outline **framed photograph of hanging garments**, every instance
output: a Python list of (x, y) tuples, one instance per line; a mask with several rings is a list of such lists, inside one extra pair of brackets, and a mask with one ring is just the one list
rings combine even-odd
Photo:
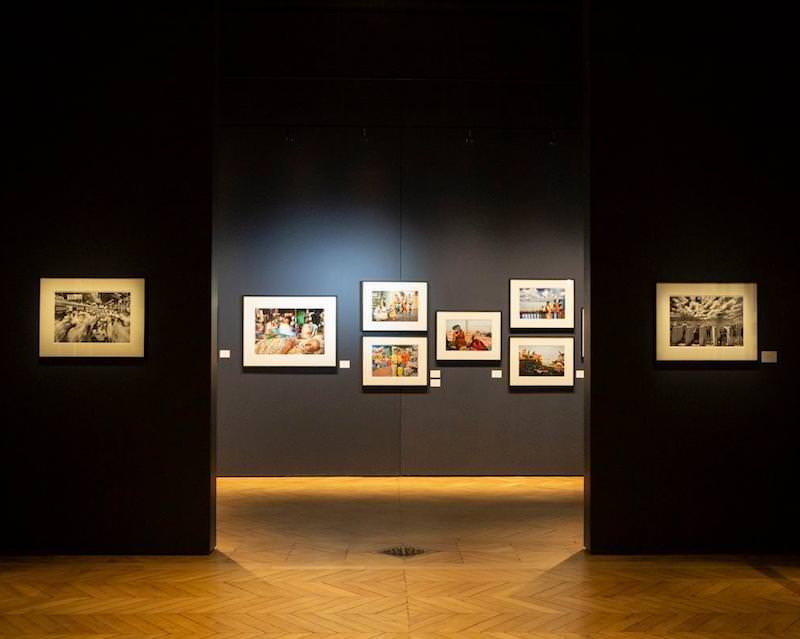
[(519, 337), (511, 336), (509, 340), (509, 385), (515, 387), (520, 386), (555, 387), (574, 386), (574, 337)]
[(100, 358), (144, 358), (145, 332), (145, 280), (141, 278), (40, 278), (39, 326), (39, 357)]
[(362, 331), (427, 331), (428, 301), (428, 282), (380, 281), (363, 281), (361, 293), (362, 311)]
[(570, 279), (551, 280), (539, 279), (510, 279), (510, 329), (555, 329), (574, 328), (575, 301), (574, 296), (574, 280)]
[(379, 336), (362, 337), (362, 386), (427, 386), (427, 337)]
[(501, 325), (501, 312), (453, 311), (436, 311), (436, 359), (440, 361), (499, 361), (501, 357)]
[(243, 367), (336, 367), (336, 347), (337, 325), (335, 296), (244, 296), (243, 301)]
[(758, 359), (757, 302), (757, 285), (753, 283), (657, 283), (656, 288), (656, 359), (660, 361), (754, 361)]

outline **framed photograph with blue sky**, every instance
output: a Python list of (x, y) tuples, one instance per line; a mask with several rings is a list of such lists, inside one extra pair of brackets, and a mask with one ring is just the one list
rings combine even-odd
[(575, 303), (574, 298), (574, 280), (570, 279), (547, 280), (543, 279), (510, 279), (510, 329), (532, 328), (537, 329), (555, 329), (574, 328)]

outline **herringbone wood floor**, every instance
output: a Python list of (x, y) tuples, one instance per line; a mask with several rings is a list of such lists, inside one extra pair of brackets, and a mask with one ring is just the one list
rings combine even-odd
[[(592, 557), (581, 551), (582, 480), (570, 478), (278, 478), (219, 480), (219, 549), (209, 557), (65, 557), (0, 559), (0, 638), (153, 639), (165, 637), (235, 639), (279, 637), (288, 639), (513, 638), (603, 638), (800, 637), (800, 565), (784, 560), (767, 561), (733, 557)], [(376, 553), (380, 549), (403, 543), (430, 549), (430, 553), (404, 560)]]

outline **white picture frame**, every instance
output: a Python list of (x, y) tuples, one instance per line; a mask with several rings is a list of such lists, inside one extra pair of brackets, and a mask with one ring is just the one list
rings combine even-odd
[(758, 361), (757, 283), (656, 283), (656, 361)]
[[(436, 361), (500, 361), (502, 357), (502, 313), (498, 311), (436, 311)], [(454, 336), (452, 329), (457, 327), (457, 332)], [(459, 348), (453, 347), (459, 344)]]
[(145, 351), (145, 278), (40, 278), (39, 321), (39, 356), (45, 358), (143, 358)]
[[(428, 342), (427, 337), (402, 336), (363, 336), (362, 341), (362, 383), (363, 387), (420, 386), (427, 386), (428, 382), (427, 350)], [(408, 364), (414, 363), (416, 368), (413, 375), (397, 375), (397, 370), (403, 368), (402, 353), (388, 353), (386, 349), (394, 347), (405, 349), (411, 347), (416, 348), (416, 362), (413, 362), (413, 353), (404, 368), (409, 369)], [(373, 361), (382, 363), (377, 368), (373, 368)], [(379, 360), (375, 349), (382, 348)]]
[[(362, 331), (406, 332), (425, 332), (428, 328), (428, 283), (417, 281), (361, 281)], [(377, 302), (378, 295), (381, 301)]]
[[(574, 329), (575, 304), (574, 279), (509, 279), (510, 321), (510, 329)], [(550, 306), (557, 306), (551, 311), (547, 310)], [(547, 317), (552, 313), (555, 317)]]
[(337, 296), (273, 296), (243, 296), (243, 367), (337, 367)]
[[(574, 354), (574, 338), (570, 336), (559, 337), (511, 336), (509, 340), (509, 385), (513, 387), (573, 387), (575, 375)], [(560, 368), (564, 371), (561, 375), (555, 372)], [(542, 374), (531, 374), (539, 369)], [(524, 348), (525, 354), (521, 353)]]

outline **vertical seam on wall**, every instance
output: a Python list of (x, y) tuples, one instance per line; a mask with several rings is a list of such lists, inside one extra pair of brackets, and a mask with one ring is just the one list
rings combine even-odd
[[(400, 170), (399, 215), (400, 216), (399, 251), (399, 279), (402, 281), (404, 277), (403, 262), (404, 234), (404, 201), (405, 179), (405, 165), (404, 161), (405, 153), (405, 144), (406, 128), (402, 127), (400, 134), (400, 154), (399, 158)], [(401, 390), (400, 397), (399, 424), (398, 469), (398, 474), (401, 476), (405, 475), (404, 458), (404, 410), (405, 396)], [(428, 291), (428, 300), (430, 297), (430, 291)]]

